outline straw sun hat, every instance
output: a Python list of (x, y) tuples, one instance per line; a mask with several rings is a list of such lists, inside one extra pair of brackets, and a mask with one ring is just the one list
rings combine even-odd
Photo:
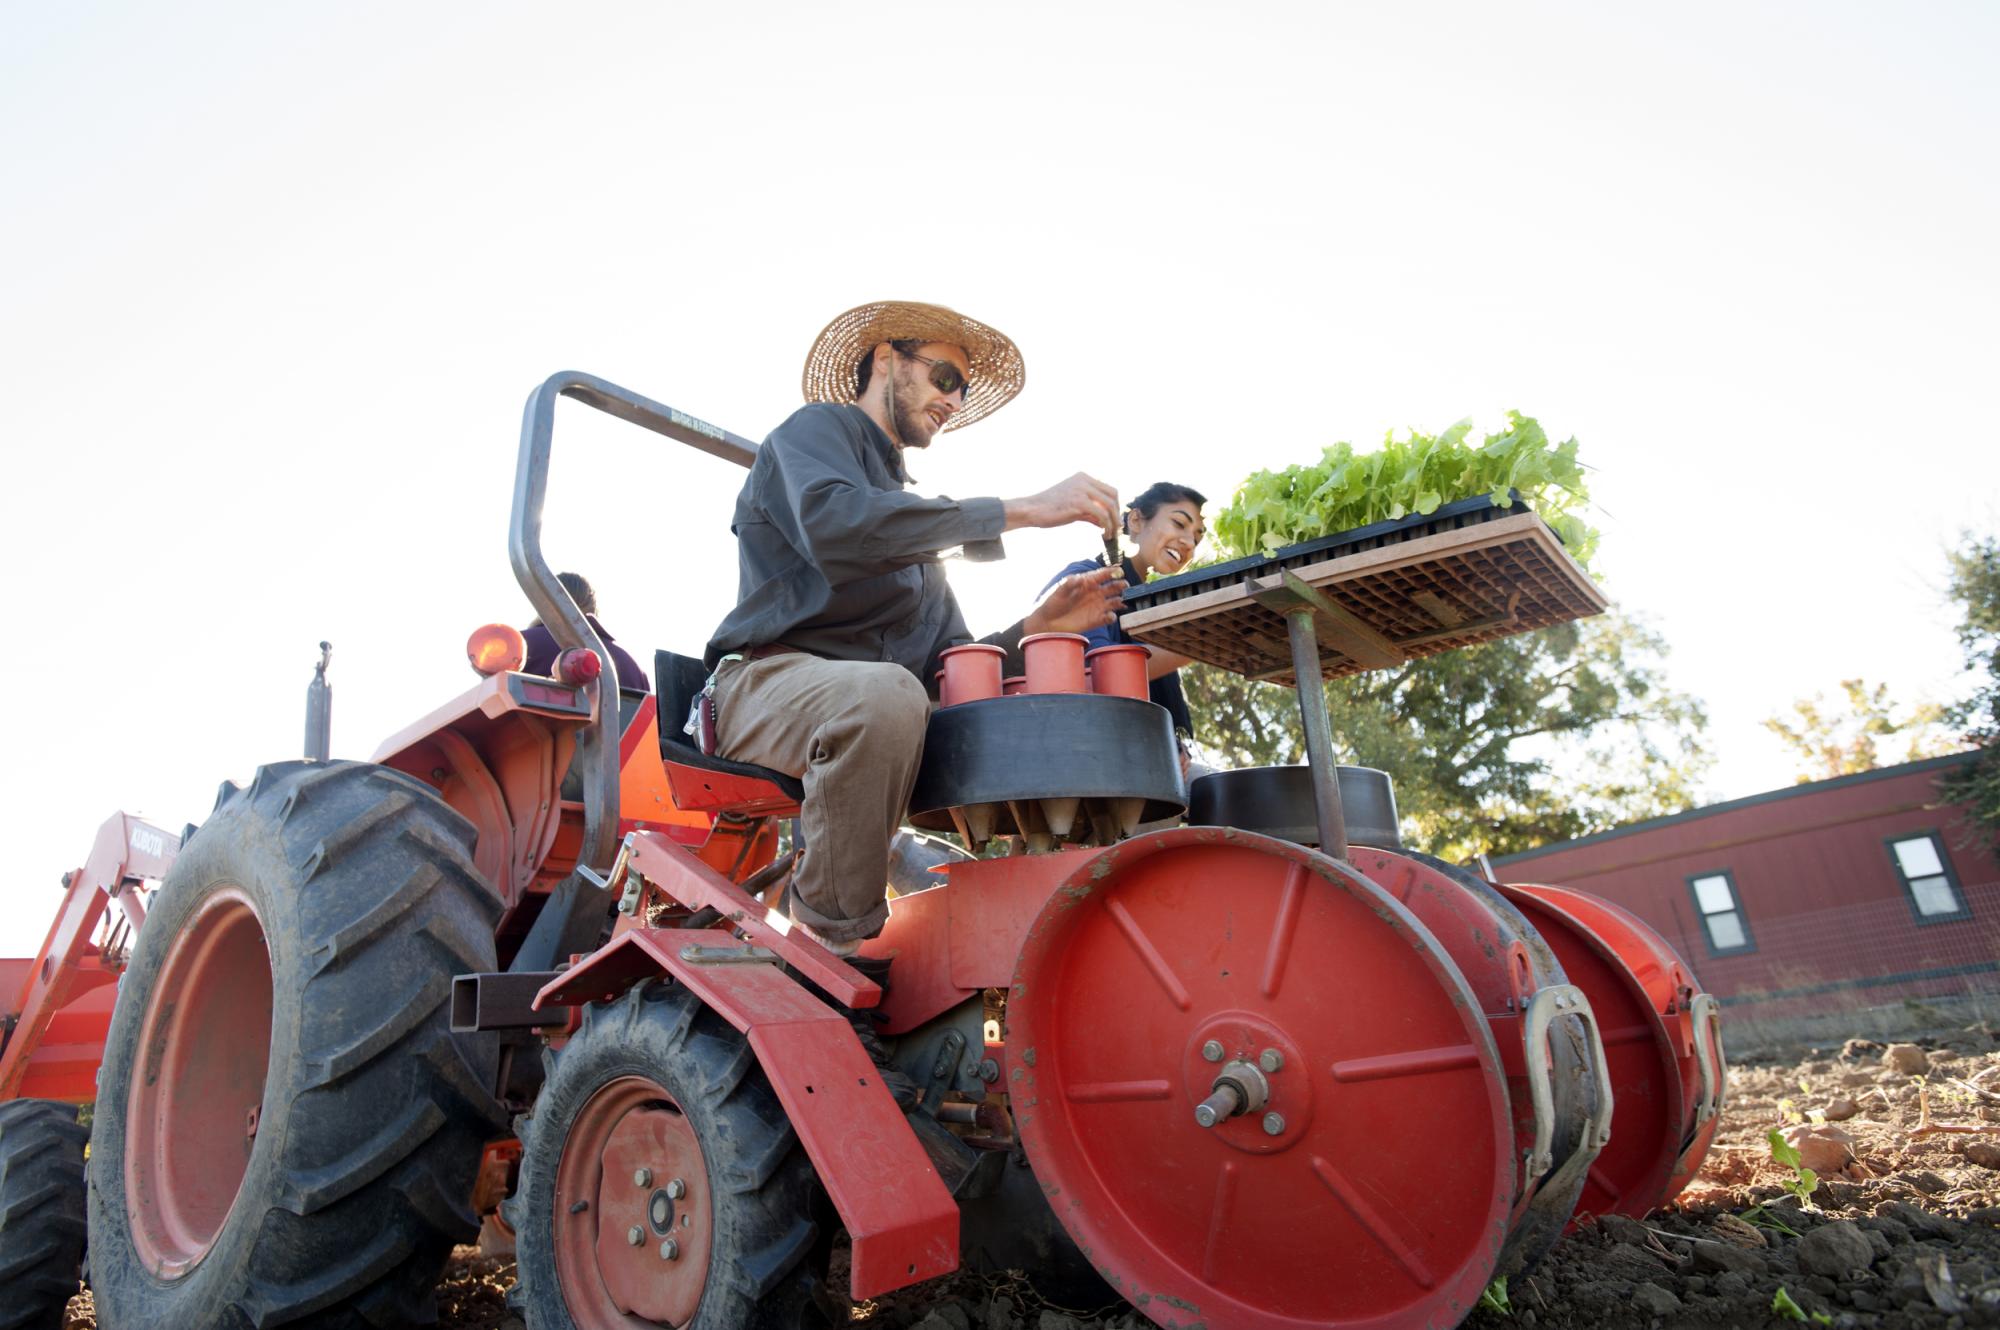
[(861, 305), (834, 318), (815, 340), (805, 363), (802, 386), (806, 402), (854, 403), (857, 399), (856, 370), (864, 355), (882, 342), (910, 339), (928, 343), (946, 343), (964, 348), (970, 366), (963, 407), (941, 428), (946, 431), (972, 424), (1004, 405), (1023, 389), (1025, 378), (1024, 362), (1013, 341), (995, 329), (942, 306), (917, 302), (883, 301)]

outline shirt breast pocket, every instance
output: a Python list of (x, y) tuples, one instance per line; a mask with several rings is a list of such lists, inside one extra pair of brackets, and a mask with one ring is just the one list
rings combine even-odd
[(909, 599), (909, 609), (884, 630), (883, 659), (903, 663), (915, 660), (921, 664), (942, 625), (945, 598), (943, 572), (934, 561), (899, 570), (898, 579)]

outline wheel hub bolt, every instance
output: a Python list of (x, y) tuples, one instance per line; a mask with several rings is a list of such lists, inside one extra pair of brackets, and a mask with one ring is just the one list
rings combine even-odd
[(670, 1199), (678, 1200), (684, 1197), (686, 1193), (684, 1180), (676, 1178), (669, 1181), (666, 1188), (667, 1195)]
[(676, 1239), (670, 1237), (661, 1243), (659, 1250), (659, 1254), (662, 1259), (669, 1261), (677, 1260), (679, 1253), (679, 1245)]
[(627, 1236), (628, 1244), (635, 1246), (640, 1245), (644, 1239), (642, 1227), (634, 1225), (628, 1229)]
[(650, 1170), (642, 1167), (636, 1170), (633, 1175), (633, 1182), (636, 1187), (645, 1188), (651, 1185), (652, 1177)]
[(1262, 1122), (1263, 1129), (1266, 1134), (1272, 1136), (1281, 1135), (1285, 1129), (1285, 1120), (1281, 1115), (1275, 1112), (1271, 1112), (1264, 1115)]
[(1218, 1041), (1212, 1039), (1205, 1042), (1201, 1049), (1202, 1057), (1209, 1062), (1220, 1062), (1224, 1054), (1223, 1045)]
[(1285, 1061), (1282, 1052), (1275, 1048), (1267, 1048), (1260, 1054), (1259, 1061), (1260, 1068), (1268, 1073), (1275, 1073), (1282, 1069)]

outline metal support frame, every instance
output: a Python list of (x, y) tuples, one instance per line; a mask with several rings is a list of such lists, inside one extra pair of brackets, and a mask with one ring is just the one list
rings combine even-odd
[[(607, 870), (617, 842), (620, 774), (616, 670), (602, 641), (559, 581), (541, 552), (540, 527), (547, 490), (556, 399), (565, 397), (748, 469), (754, 460), (758, 444), (597, 377), (566, 370), (549, 377), (530, 396), (525, 406), (509, 537), (510, 560), (520, 586), (561, 650), (587, 646), (606, 666), (597, 680), (585, 687), (594, 704), (592, 721), (578, 733), (575, 762), (584, 784), (584, 829), (577, 865)], [(611, 905), (603, 889), (574, 872), (552, 892), (509, 969), (520, 971), (551, 969), (559, 960), (594, 948)]]
[(1344, 862), (1348, 856), (1348, 840), (1331, 743), (1330, 724), (1323, 691), (1318, 621), (1321, 614), (1333, 619), (1350, 618), (1322, 594), (1286, 569), (1277, 581), (1261, 584), (1255, 598), (1262, 604), (1282, 614), (1286, 620), (1297, 696), (1313, 788), (1316, 821), (1322, 852)]

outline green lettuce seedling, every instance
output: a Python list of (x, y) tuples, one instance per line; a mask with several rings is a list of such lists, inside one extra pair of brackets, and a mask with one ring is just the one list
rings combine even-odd
[(1818, 1325), (1831, 1325), (1833, 1318), (1829, 1313), (1822, 1311), (1814, 1311), (1808, 1315), (1789, 1294), (1782, 1285), (1775, 1293), (1771, 1306), (1773, 1314), (1784, 1319), (1803, 1322), (1809, 1319)]
[(1568, 554), (1587, 567), (1599, 534), (1580, 518), (1588, 493), (1574, 438), (1554, 445), (1534, 418), (1509, 411), (1505, 430), (1471, 443), (1471, 420), (1460, 421), (1438, 435), (1390, 433), (1378, 449), (1365, 453), (1342, 441), (1322, 449), (1320, 460), (1275, 471), (1259, 471), (1246, 478), (1211, 527), (1217, 551), (1225, 559), (1270, 553), (1282, 547), (1412, 514), (1429, 515), (1446, 503), (1483, 494), (1502, 506), (1510, 504), (1510, 491), (1518, 492), (1564, 542)]
[(1785, 1141), (1780, 1130), (1772, 1129), (1766, 1134), (1773, 1158), (1779, 1164), (1792, 1170), (1793, 1177), (1781, 1180), (1780, 1185), (1799, 1199), (1802, 1205), (1810, 1204), (1809, 1198), (1820, 1182), (1816, 1172), (1803, 1166), (1800, 1151)]

